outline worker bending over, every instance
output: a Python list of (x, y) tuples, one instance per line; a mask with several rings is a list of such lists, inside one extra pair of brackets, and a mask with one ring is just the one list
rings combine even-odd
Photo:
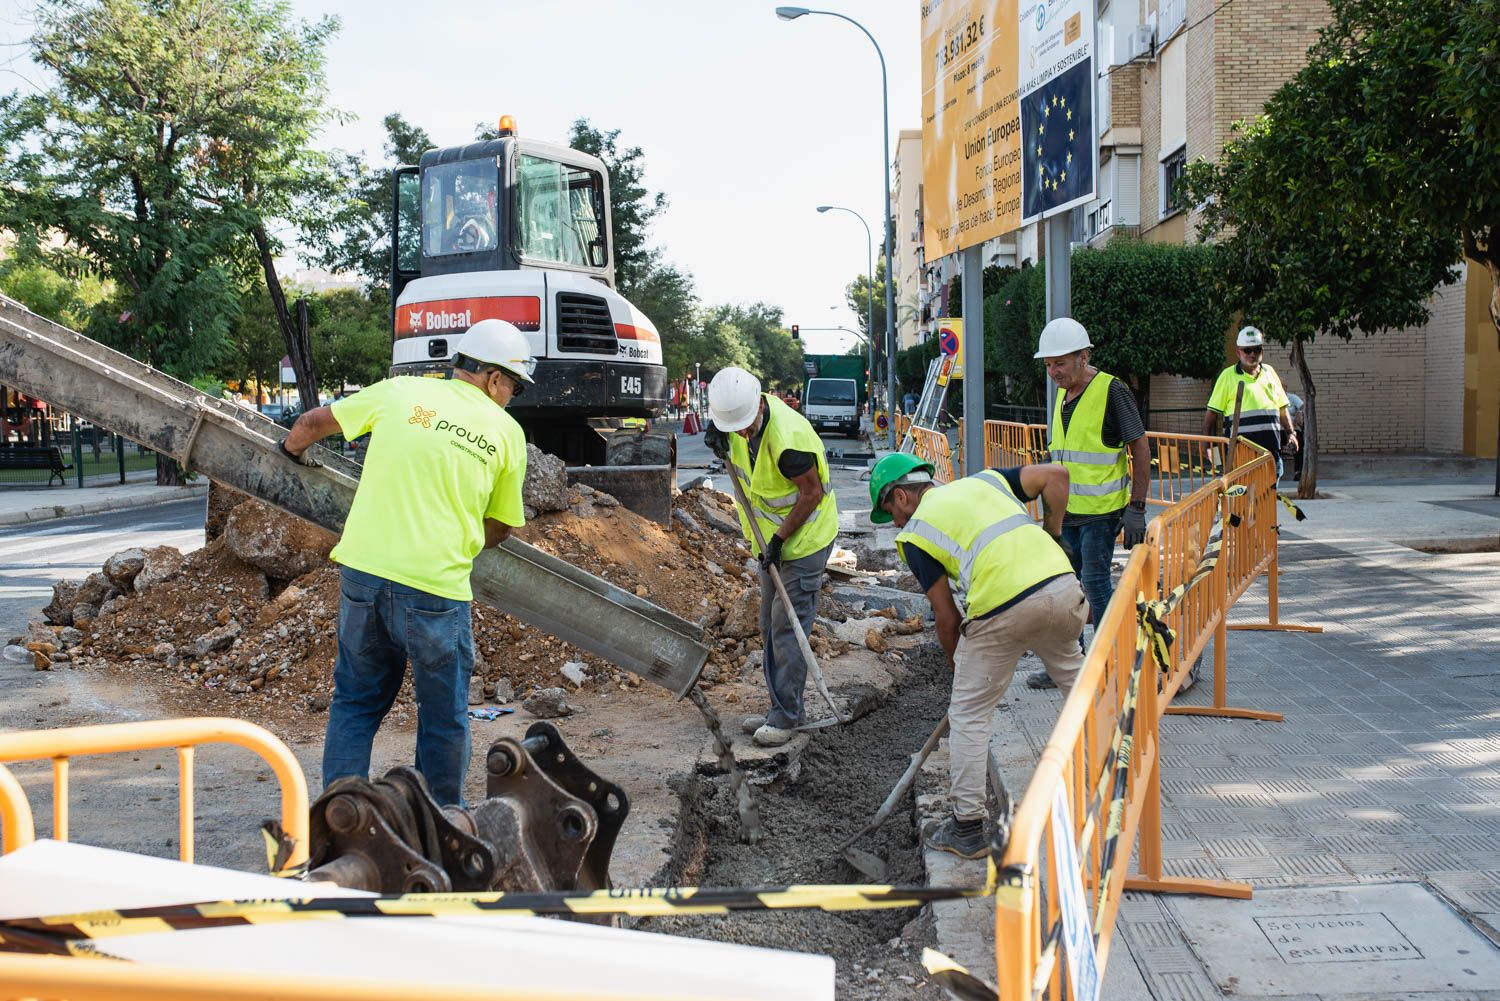
[[(762, 394), (759, 380), (746, 370), (735, 367), (720, 370), (708, 385), (709, 408), (713, 423), (706, 437), (710, 446), (737, 470), (750, 510), (738, 507), (742, 531), (760, 562), (760, 626), (763, 644), (763, 664), (770, 704), (767, 715), (747, 717), (742, 723), (760, 746), (779, 746), (790, 740), (803, 720), (806, 667), (790, 619), (794, 614), (807, 634), (812, 628), (826, 563), (838, 528), (838, 514), (822, 440), (804, 417), (772, 394)], [(768, 572), (777, 567), (793, 608), (783, 608)], [(763, 552), (750, 527), (754, 517), (766, 544)]]
[[(1021, 655), (1031, 650), (1066, 697), (1085, 661), (1078, 640), (1089, 606), (1059, 539), (1068, 496), (1068, 474), (1060, 465), (1031, 465), (1001, 470), (986, 470), (941, 486), (932, 482), (933, 466), (916, 456), (896, 452), (879, 460), (870, 479), (871, 520), (879, 524), (894, 522), (899, 529), (896, 548), (926, 594), (935, 618), (937, 635), (955, 673), (948, 714), (951, 817), (929, 823), (923, 833), (926, 846), (968, 858), (981, 858), (988, 849), (984, 830), (988, 747), (993, 713), (1005, 694)], [(1040, 494), (1044, 509), (1044, 525), (1037, 525), (1023, 504)], [(960, 610), (954, 588), (965, 593), (967, 616)]]
[(522, 486), (527, 462), (523, 431), (503, 408), (531, 382), (534, 364), (525, 335), (506, 321), (487, 319), (475, 324), (459, 339), (450, 380), (396, 376), (299, 417), (281, 447), (298, 462), (310, 444), (340, 432), (347, 441), (371, 433), (357, 491), (340, 540), (329, 557), (342, 566), (337, 653), (322, 767), (324, 787), (343, 776), (367, 778), (374, 735), (398, 694), (409, 660), (418, 707), (415, 765), (439, 804), (460, 804), (470, 751), (467, 695), (474, 659), (470, 605), (472, 563), (482, 548), (497, 545), (523, 524)]

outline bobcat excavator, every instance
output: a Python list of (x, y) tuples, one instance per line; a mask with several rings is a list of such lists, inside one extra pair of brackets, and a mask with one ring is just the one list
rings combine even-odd
[(535, 385), (508, 408), (537, 447), (566, 461), (569, 479), (606, 491), (637, 512), (666, 524), (675, 480), (675, 438), (671, 433), (642, 430), (645, 420), (662, 414), (669, 394), (660, 338), (652, 322), (615, 290), (608, 173), (604, 162), (581, 151), (517, 136), (512, 117), (503, 116), (496, 139), (425, 152), (418, 165), (397, 168), (393, 180), (391, 283), (393, 327), (392, 374), (445, 376), (458, 339), (472, 324), (491, 317), (511, 322), (527, 335), (537, 364)]

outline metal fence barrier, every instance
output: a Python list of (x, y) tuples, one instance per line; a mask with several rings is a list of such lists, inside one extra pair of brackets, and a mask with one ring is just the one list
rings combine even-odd
[[(307, 862), (309, 847), (309, 797), (305, 778), (297, 759), (281, 740), (255, 724), (232, 718), (200, 717), (29, 731), (0, 734), (0, 762), (51, 759), (53, 771), (53, 839), (65, 842), (69, 839), (69, 776), (71, 760), (75, 756), (170, 748), (176, 749), (179, 765), (179, 836), (181, 861), (192, 863), (194, 856), (194, 763), (196, 746), (212, 743), (231, 744), (255, 752), (270, 766), (280, 782), (282, 829), (293, 845), (285, 864), (289, 869)], [(30, 808), (24, 792), (8, 771), (0, 769), (0, 817), (5, 821), (4, 851), (11, 851), (35, 840)]]

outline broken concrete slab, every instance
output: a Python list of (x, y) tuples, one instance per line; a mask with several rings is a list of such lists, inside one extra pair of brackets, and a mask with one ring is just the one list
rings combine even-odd
[(832, 584), (832, 594), (839, 600), (857, 607), (863, 605), (866, 610), (871, 610), (895, 607), (899, 616), (903, 618), (915, 615), (925, 618), (931, 613), (925, 595), (869, 583), (846, 582)]

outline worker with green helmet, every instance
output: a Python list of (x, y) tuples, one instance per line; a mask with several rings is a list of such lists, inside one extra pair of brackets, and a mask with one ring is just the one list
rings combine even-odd
[[(1066, 467), (1070, 481), (1067, 508), (1062, 524), (1062, 536), (1070, 546), (1073, 567), (1087, 596), (1096, 627), (1101, 620), (1114, 591), (1112, 564), (1116, 537), (1122, 535), (1126, 549), (1144, 541), (1146, 494), (1149, 483), (1150, 454), (1146, 430), (1133, 394), (1124, 382), (1090, 364), (1092, 341), (1082, 323), (1065, 317), (1051, 320), (1042, 330), (1035, 358), (1042, 361), (1057, 390), (1048, 428), (1049, 459)], [(1026, 681), (1031, 688), (1053, 688), (1052, 678), (1043, 672), (1034, 672)]]
[[(760, 562), (760, 625), (763, 643), (763, 666), (770, 702), (767, 714), (747, 717), (741, 724), (760, 746), (777, 747), (791, 740), (802, 723), (806, 668), (791, 620), (794, 615), (805, 633), (811, 633), (826, 563), (838, 530), (838, 514), (823, 443), (806, 418), (772, 393), (763, 393), (759, 379), (743, 368), (731, 367), (716, 372), (708, 387), (709, 409), (714, 423), (705, 436), (710, 448), (722, 456), (740, 478), (749, 508), (738, 508), (742, 531)], [(787, 610), (778, 599), (768, 571), (776, 567), (793, 607)], [(753, 518), (766, 544), (762, 551), (750, 526)]]
[[(1087, 602), (1060, 537), (1069, 494), (1069, 474), (1060, 464), (1033, 465), (980, 472), (940, 486), (933, 481), (934, 466), (916, 456), (894, 452), (877, 462), (870, 477), (871, 520), (878, 524), (893, 522), (900, 530), (895, 542), (899, 553), (925, 592), (934, 615), (937, 634), (955, 672), (949, 708), (949, 756), (951, 817), (930, 823), (923, 833), (927, 846), (969, 858), (980, 858), (988, 851), (984, 829), (988, 749), (992, 717), (1024, 652), (1034, 652), (1065, 696), (1085, 663), (1078, 638), (1087, 616)], [(1024, 505), (1040, 495), (1045, 519), (1038, 526)], [(961, 611), (954, 589), (963, 593), (966, 611)]]
[(504, 408), (533, 381), (534, 362), (527, 335), (505, 320), (487, 319), (473, 325), (459, 338), (450, 380), (397, 376), (302, 414), (280, 446), (287, 457), (306, 464), (305, 449), (328, 435), (341, 434), (348, 440), (371, 434), (358, 486), (342, 535), (329, 557), (342, 567), (337, 649), (322, 766), (324, 787), (345, 776), (367, 778), (374, 735), (400, 690), (409, 660), (418, 710), (415, 764), (439, 804), (460, 804), (469, 759), (468, 692), (474, 660), (470, 579), (474, 557), (524, 524), (522, 492), (527, 456), (523, 430)]

